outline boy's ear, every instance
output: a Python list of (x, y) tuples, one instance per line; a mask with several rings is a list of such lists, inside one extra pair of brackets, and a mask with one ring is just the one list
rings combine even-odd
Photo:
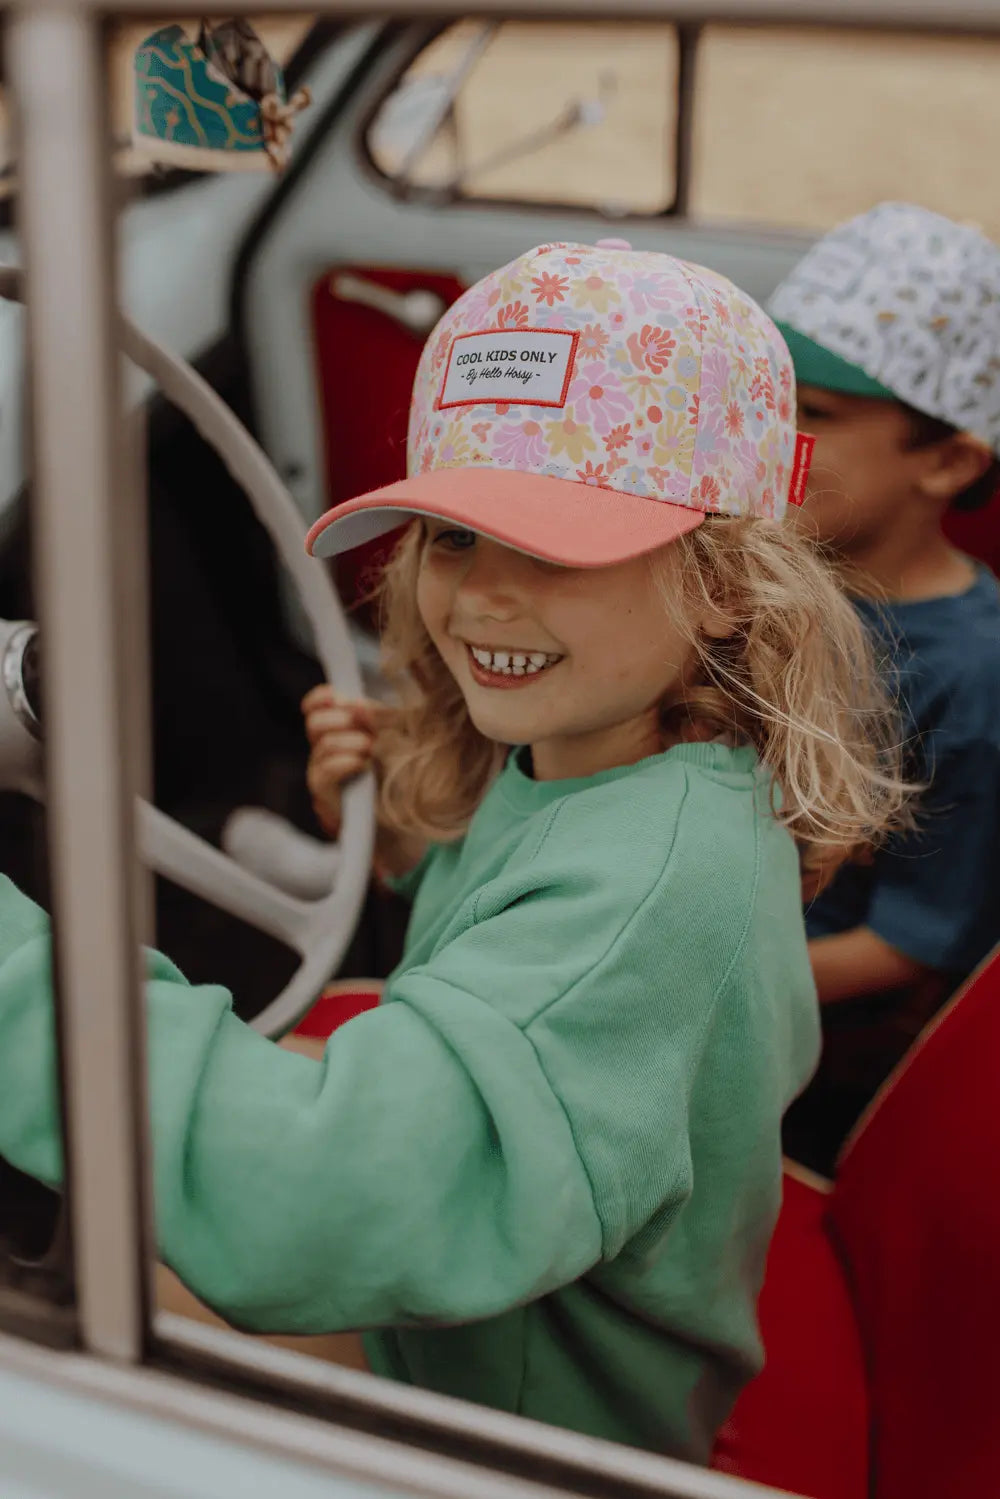
[(927, 462), (918, 480), (918, 487), (927, 498), (948, 503), (968, 488), (984, 475), (994, 461), (994, 454), (981, 440), (967, 433), (957, 433), (926, 449)]

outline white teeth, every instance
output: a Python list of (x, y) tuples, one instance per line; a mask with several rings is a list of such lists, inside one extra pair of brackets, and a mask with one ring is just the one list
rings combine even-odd
[(561, 660), (560, 656), (540, 652), (530, 653), (513, 653), (509, 651), (493, 651), (480, 647), (469, 646), (471, 653), (478, 664), (485, 670), (501, 675), (533, 675)]

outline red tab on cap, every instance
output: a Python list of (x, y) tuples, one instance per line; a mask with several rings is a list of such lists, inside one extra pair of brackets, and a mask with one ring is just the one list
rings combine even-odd
[(801, 507), (805, 497), (806, 484), (811, 466), (816, 437), (800, 431), (797, 435), (793, 464), (789, 485), (788, 504)]

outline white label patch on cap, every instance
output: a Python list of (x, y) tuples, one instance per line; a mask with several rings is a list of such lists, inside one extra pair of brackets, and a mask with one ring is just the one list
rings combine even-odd
[(579, 333), (569, 330), (513, 328), (461, 334), (453, 339), (437, 408), (494, 403), (564, 407), (572, 375)]

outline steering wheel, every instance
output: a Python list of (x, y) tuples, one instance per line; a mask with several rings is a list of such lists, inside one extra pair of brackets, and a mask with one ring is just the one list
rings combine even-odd
[[(368, 886), (375, 838), (375, 780), (370, 772), (344, 788), (342, 833), (337, 857), (328, 861), (329, 887), (315, 899), (303, 899), (261, 877), (143, 800), (137, 809), (139, 855), (156, 872), (298, 952), (302, 962), (286, 987), (252, 1022), (255, 1029), (275, 1039), (293, 1028), (337, 969), (357, 924)], [(340, 693), (361, 696), (362, 679), (345, 616), (326, 570), (305, 555), (303, 519), (264, 452), (230, 409), (192, 367), (152, 340), (127, 319), (120, 318), (120, 346), (128, 358), (156, 381), (164, 395), (188, 417), (240, 484), (295, 583), (299, 600), (313, 630), (317, 655), (326, 677)], [(3, 625), (3, 669), (7, 691), (0, 694), (0, 788), (22, 791), (40, 800), (44, 795), (37, 721), (18, 684), (11, 679), (34, 631), (30, 624)], [(0, 297), (24, 301), (22, 272), (0, 266)], [(302, 837), (287, 823), (289, 840)]]

